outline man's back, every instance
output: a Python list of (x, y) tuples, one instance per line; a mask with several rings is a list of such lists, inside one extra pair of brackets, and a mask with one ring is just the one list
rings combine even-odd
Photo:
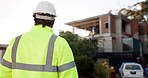
[[(54, 45), (50, 45), (55, 47), (49, 49), (49, 45), (51, 41), (51, 37), (53, 34), (53, 33), (50, 27), (46, 27), (44, 28), (41, 26), (34, 26), (31, 31), (30, 31), (26, 33), (21, 36), (17, 47), (16, 54), (14, 54), (16, 52), (13, 52), (14, 45), (16, 45), (14, 40), (13, 39), (11, 43), (10, 41), (10, 45), (7, 50), (5, 56), (4, 54), (4, 59), (9, 62), (12, 62), (12, 69), (14, 70), (10, 70), (10, 72), (12, 71), (13, 72), (8, 75), (10, 75), (14, 78), (35, 78), (65, 78), (67, 74), (67, 73), (71, 73), (72, 78), (72, 77), (77, 78), (77, 73), (76, 68), (73, 61), (74, 61), (71, 50), (68, 45), (66, 41), (63, 38), (59, 37), (55, 39)], [(71, 69), (76, 71), (64, 73), (66, 70), (70, 71)], [(13, 67), (13, 60), (17, 60), (16, 61), (15, 67)], [(7, 69), (2, 67), (4, 66), (0, 66), (4, 69)], [(10, 50), (12, 49), (12, 53), (9, 52), (11, 52)], [(7, 78), (11, 78), (11, 77), (5, 77)], [(10, 57), (12, 54), (12, 60), (11, 57)], [(9, 69), (7, 70), (8, 72), (9, 70)], [(65, 55), (67, 54), (68, 56)], [(48, 65), (46, 64), (49, 63)], [(64, 65), (65, 63), (65, 67)], [(51, 50), (53, 51), (50, 51)], [(15, 56), (16, 55), (16, 58)], [(2, 73), (3, 75), (3, 72)]]
[[(48, 46), (49, 40), (50, 42), (50, 37), (52, 36), (53, 32), (49, 30), (49, 31), (44, 28), (40, 27), (34, 26), (31, 31), (24, 34), (22, 36), (19, 42), (20, 46), (19, 44), (18, 48), (17, 57), (18, 55), (17, 61), (21, 63), (21, 62), (29, 64), (45, 64), (46, 62), (46, 57)], [(22, 58), (19, 58), (20, 57)]]

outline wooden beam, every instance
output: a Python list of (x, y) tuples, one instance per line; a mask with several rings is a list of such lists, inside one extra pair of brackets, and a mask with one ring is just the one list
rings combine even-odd
[(81, 29), (86, 28), (95, 27), (93, 26), (98, 26), (99, 24), (99, 22), (94, 22), (96, 23), (92, 23), (80, 25), (76, 26), (76, 27)]
[(88, 24), (95, 23), (99, 22), (99, 20), (90, 20), (90, 21), (78, 22), (72, 25), (72, 26), (76, 27)]

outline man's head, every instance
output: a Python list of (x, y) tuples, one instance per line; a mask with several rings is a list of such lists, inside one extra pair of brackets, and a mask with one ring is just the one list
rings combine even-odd
[(39, 3), (36, 8), (34, 12), (33, 13), (34, 20), (36, 25), (38, 24), (42, 24), (44, 26), (42, 27), (47, 26), (52, 27), (54, 23), (56, 15), (55, 9), (53, 5), (54, 4), (52, 4), (47, 1), (43, 1)]

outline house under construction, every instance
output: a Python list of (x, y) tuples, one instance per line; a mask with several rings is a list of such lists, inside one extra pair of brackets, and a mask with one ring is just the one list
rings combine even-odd
[[(147, 39), (146, 35), (141, 35), (139, 32), (139, 26), (138, 22), (134, 20), (130, 20), (123, 16), (119, 15), (114, 15), (110, 13), (105, 14), (92, 17), (90, 17), (85, 19), (69, 22), (65, 24), (69, 25), (73, 27), (73, 33), (75, 29), (75, 28), (82, 29), (89, 31), (91, 33), (85, 38), (90, 39), (91, 39), (97, 44), (98, 50), (98, 52), (138, 52), (147, 51), (147, 48), (142, 48), (143, 45), (141, 44), (142, 42), (140, 40), (141, 37), (146, 37), (142, 39), (146, 40), (145, 39), (145, 38)], [(143, 42), (144, 44), (144, 41)]]

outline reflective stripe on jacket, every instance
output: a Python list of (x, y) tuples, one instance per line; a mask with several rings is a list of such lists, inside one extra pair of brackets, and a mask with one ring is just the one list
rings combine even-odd
[(27, 32), (24, 34), (17, 37), (11, 41), (7, 49), (2, 62), (0, 66), (0, 74), (0, 78), (78, 78), (77, 71), (74, 60), (72, 52), (66, 40), (53, 34), (52, 30), (48, 27), (42, 28), (42, 26), (40, 25), (38, 26), (34, 26), (31, 31)]

